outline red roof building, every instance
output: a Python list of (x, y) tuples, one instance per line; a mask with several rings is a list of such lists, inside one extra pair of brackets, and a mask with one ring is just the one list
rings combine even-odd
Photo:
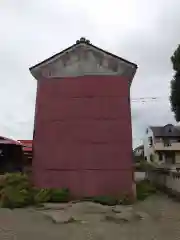
[(18, 172), (23, 170), (23, 155), (22, 144), (18, 141), (8, 138), (0, 136), (0, 174), (3, 174), (7, 172)]
[(22, 147), (24, 154), (30, 162), (31, 165), (32, 163), (32, 140), (18, 140), (18, 142), (22, 144)]
[(23, 150), (26, 151), (32, 151), (32, 140), (18, 140), (18, 142), (20, 142), (23, 146)]

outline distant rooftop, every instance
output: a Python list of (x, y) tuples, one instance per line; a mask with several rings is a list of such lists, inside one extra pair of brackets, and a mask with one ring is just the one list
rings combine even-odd
[(164, 126), (150, 126), (151, 131), (152, 130), (155, 137), (180, 137), (180, 129), (178, 127), (171, 124), (168, 124)]

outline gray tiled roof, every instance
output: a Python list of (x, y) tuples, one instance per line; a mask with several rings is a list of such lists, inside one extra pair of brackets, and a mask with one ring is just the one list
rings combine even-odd
[(180, 129), (179, 129), (175, 126), (172, 125), (172, 124), (168, 124), (164, 126), (151, 126), (150, 129), (152, 130), (155, 137), (180, 137)]

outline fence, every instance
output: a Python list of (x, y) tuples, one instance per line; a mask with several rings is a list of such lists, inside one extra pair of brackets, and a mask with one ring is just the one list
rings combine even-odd
[(164, 170), (160, 169), (162, 170), (154, 170), (148, 171), (147, 176), (150, 181), (159, 187), (164, 189), (165, 190), (169, 193), (173, 194), (174, 195), (180, 196), (180, 172), (175, 172), (168, 170)]

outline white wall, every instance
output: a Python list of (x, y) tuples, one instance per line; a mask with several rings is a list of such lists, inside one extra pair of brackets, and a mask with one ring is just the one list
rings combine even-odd
[(152, 147), (149, 147), (149, 142), (148, 138), (151, 137), (153, 138), (153, 133), (151, 129), (149, 128), (148, 127), (148, 132), (149, 133), (145, 132), (144, 143), (144, 155), (147, 159), (148, 162), (150, 162), (150, 155), (154, 153), (153, 145)]
[(137, 172), (136, 170), (135, 175), (135, 180), (136, 182), (144, 180), (146, 176), (146, 173), (144, 172)]
[(149, 171), (148, 175), (148, 179), (156, 184), (160, 185), (159, 186), (167, 188), (170, 192), (175, 193), (180, 193), (180, 173), (176, 172), (170, 171), (166, 174), (161, 173), (163, 172), (157, 172), (153, 171), (150, 173)]

